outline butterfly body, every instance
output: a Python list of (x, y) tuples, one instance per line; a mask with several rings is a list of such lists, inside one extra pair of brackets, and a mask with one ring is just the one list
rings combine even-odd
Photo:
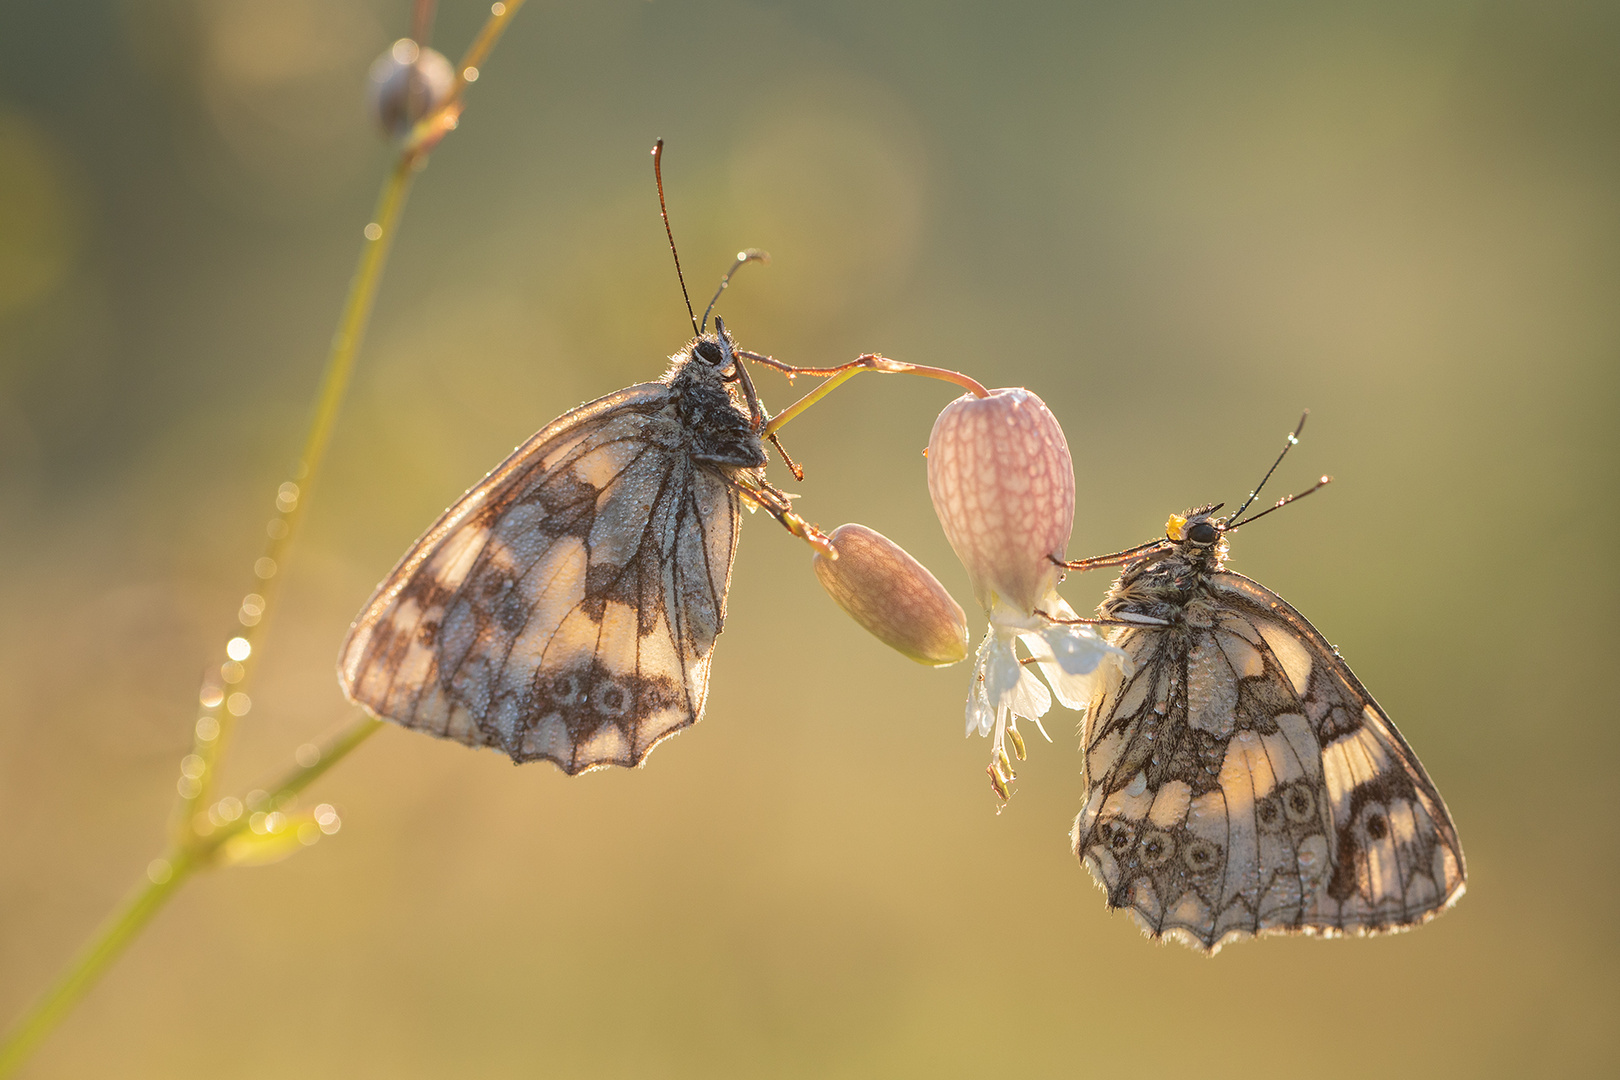
[(1266, 933), (1359, 934), (1398, 930), (1426, 921), (1455, 901), (1464, 889), (1464, 863), (1454, 824), (1431, 780), (1393, 724), (1331, 646), (1294, 608), (1262, 586), (1223, 567), (1228, 552), (1223, 524), (1208, 507), (1172, 518), (1167, 537), (1127, 564), (1098, 611), (1108, 621), (1154, 620), (1153, 625), (1117, 626), (1110, 637), (1133, 661), (1105, 678), (1088, 713), (1083, 741), (1087, 797), (1071, 836), (1077, 854), (1107, 893), (1109, 906), (1128, 908), (1152, 937), (1172, 937), (1212, 953), (1229, 939)]
[(340, 653), (339, 678), (346, 695), (379, 717), (464, 744), (497, 748), (519, 762), (547, 758), (571, 775), (610, 764), (638, 766), (655, 744), (697, 721), (703, 709), (714, 642), (722, 628), (743, 492), (770, 493), (763, 474), (762, 410), (723, 326), (688, 343), (659, 382), (639, 384), (574, 409), (539, 431), (443, 514), (405, 555), (357, 617)]

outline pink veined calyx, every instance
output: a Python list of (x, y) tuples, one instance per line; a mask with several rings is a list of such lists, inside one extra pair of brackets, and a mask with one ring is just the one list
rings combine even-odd
[[(1068, 709), (1083, 710), (1091, 699), (1096, 672), (1104, 662), (1128, 667), (1127, 656), (1088, 626), (1053, 621), (1075, 618), (1075, 612), (1056, 591), (1073, 523), (1075, 488), (1072, 460), (1061, 426), (1039, 397), (1024, 388), (997, 389), (984, 399), (966, 395), (948, 404), (935, 422), (928, 446), (928, 481), (932, 501), (950, 544), (965, 567), (989, 624), (977, 651), (965, 712), (967, 734), (994, 735), (989, 775), (999, 797), (1006, 800), (1014, 771), (1005, 745), (1011, 741), (1016, 757), (1024, 758), (1024, 743), (1016, 727), (1019, 718), (1031, 719), (1050, 742), (1040, 721), (1055, 698)], [(1031, 663), (1021, 662), (1020, 645)]]

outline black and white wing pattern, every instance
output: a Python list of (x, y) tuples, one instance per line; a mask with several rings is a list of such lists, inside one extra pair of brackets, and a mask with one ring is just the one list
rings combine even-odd
[(756, 443), (718, 465), (697, 440), (714, 432), (694, 429), (693, 411), (733, 412), (721, 425), (729, 439), (746, 434), (747, 420), (719, 384), (706, 396), (679, 377), (631, 387), (577, 408), (542, 429), (446, 511), (401, 560), (358, 616), (340, 653), (339, 678), (346, 695), (379, 717), (468, 745), (497, 747), (519, 762), (547, 758), (571, 775), (606, 765), (638, 766), (655, 744), (697, 721), (704, 707), (713, 648), (724, 621), (728, 585), (740, 525), (735, 477), (765, 463)]
[(1254, 580), (1218, 568), (1226, 547), (1221, 539), (1218, 552), (1174, 551), (1138, 572), (1128, 568), (1102, 607), (1104, 614), (1146, 614), (1167, 621), (1167, 626), (1116, 628), (1111, 637), (1135, 661), (1131, 675), (1113, 670), (1092, 704), (1083, 741), (1087, 798), (1070, 837), (1077, 853), (1106, 892), (1109, 906), (1128, 908), (1151, 937), (1172, 937), (1211, 953), (1233, 938), (1269, 933), (1362, 934), (1401, 930), (1428, 920), (1454, 903), (1464, 891), (1464, 859), (1450, 815), (1418, 759), (1383, 711), (1335, 651), (1299, 612)]

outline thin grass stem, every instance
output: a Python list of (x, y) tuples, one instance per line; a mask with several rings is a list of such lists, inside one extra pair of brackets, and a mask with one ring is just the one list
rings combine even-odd
[(196, 865), (181, 851), (171, 851), (163, 860), (169, 869), (160, 882), (150, 873), (144, 876), (112, 913), (53, 984), (17, 1022), (0, 1042), (0, 1077), (11, 1076), (37, 1046), (98, 980), (100, 976), (194, 870)]
[[(278, 517), (271, 520), (267, 552), (255, 565), (261, 611), (241, 635), (250, 648), (240, 661), (241, 671), (226, 687), (243, 694), (282, 566), (329, 445), (365, 332), (414, 173), (424, 166), (427, 154), (456, 123), (463, 106), (462, 93), (524, 0), (498, 3), (459, 65), (456, 84), (448, 101), (412, 131), (381, 189), (331, 345), (316, 396), (314, 410), (294, 478), (278, 491)], [(187, 879), (211, 865), (225, 843), (250, 826), (246, 816), (202, 833), (196, 827), (198, 808), (212, 801), (216, 768), (237, 714), (221, 686), (194, 730), (193, 752), (204, 764), (195, 790), (181, 792), (176, 804), (170, 850), (149, 865), (145, 875), (32, 1006), (0, 1038), (0, 1079), (13, 1074)], [(312, 764), (295, 768), (274, 784), (269, 797), (275, 805), (291, 798), (347, 756), (380, 728), (383, 722), (361, 715), (330, 738)]]

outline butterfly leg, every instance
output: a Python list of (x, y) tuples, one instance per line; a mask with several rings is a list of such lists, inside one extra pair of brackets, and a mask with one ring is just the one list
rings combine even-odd
[(1151, 626), (1160, 627), (1170, 625), (1167, 621), (1149, 616), (1126, 615), (1109, 618), (1076, 617), (1072, 618), (1057, 618), (1037, 609), (1036, 614), (1057, 625), (1083, 625), (1107, 627), (1132, 627)]
[(1156, 540), (1151, 542), (1111, 554), (1072, 561), (1065, 561), (1052, 557), (1053, 562), (1064, 569), (1081, 572), (1120, 566), (1137, 560), (1169, 547), (1165, 540)]
[(817, 552), (831, 556), (833, 552), (830, 537), (792, 510), (790, 496), (766, 482), (760, 481), (758, 487), (730, 479), (732, 486), (740, 496), (755, 506), (762, 508), (779, 522), (791, 534), (804, 540)]
[(804, 481), (804, 470), (791, 458), (776, 433), (771, 433), (767, 438), (775, 447), (796, 480)]

